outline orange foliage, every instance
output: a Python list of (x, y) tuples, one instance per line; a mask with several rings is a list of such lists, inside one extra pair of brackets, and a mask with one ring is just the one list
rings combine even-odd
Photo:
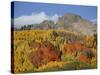
[(79, 58), (79, 60), (85, 63), (90, 63), (90, 62), (87, 56), (83, 55), (80, 55)]
[(61, 59), (61, 52), (56, 50), (52, 47), (50, 43), (37, 43), (36, 42), (35, 47), (39, 49), (37, 50), (36, 50), (30, 53), (30, 57), (31, 61), (33, 64), (33, 66), (34, 64), (36, 68), (37, 67), (38, 69), (38, 67), (51, 61), (60, 61)]
[(69, 43), (64, 46), (64, 54), (71, 53), (83, 50), (87, 50), (89, 49), (82, 44), (78, 42), (73, 42), (75, 43)]
[(36, 67), (38, 68), (38, 67), (42, 65), (42, 63), (41, 65), (43, 55), (42, 55), (41, 51), (37, 51), (39, 50), (32, 52), (31, 52), (29, 56), (30, 58), (31, 63)]
[(43, 52), (44, 56), (44, 60), (47, 62), (53, 61), (57, 61), (61, 60), (61, 53), (59, 51), (48, 48), (45, 48)]

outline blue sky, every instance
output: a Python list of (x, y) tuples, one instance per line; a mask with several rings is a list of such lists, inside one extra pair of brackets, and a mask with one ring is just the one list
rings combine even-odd
[(33, 14), (37, 14), (38, 12), (38, 14), (42, 12), (43, 13), (48, 16), (54, 16), (55, 14), (58, 15), (62, 16), (63, 15), (68, 13), (72, 13), (77, 14), (84, 18), (85, 19), (89, 20), (93, 20), (97, 19), (97, 7), (95, 6), (84, 6), (74, 5), (60, 4), (55, 4), (41, 3), (35, 3), (31, 2), (33, 3), (29, 2), (15, 2), (14, 5), (14, 17), (11, 17), (15, 19), (20, 17), (23, 16), (31, 16)]

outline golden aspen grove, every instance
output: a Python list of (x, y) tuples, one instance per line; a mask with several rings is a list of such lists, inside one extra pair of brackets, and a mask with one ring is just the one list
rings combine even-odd
[[(81, 36), (81, 35), (74, 32), (70, 32), (65, 30), (24, 30), (20, 31), (14, 31), (14, 71), (15, 73), (22, 72), (28, 72), (47, 71), (66, 70), (70, 70), (77, 69), (75, 70), (82, 69), (96, 68), (97, 62), (96, 55), (97, 57), (96, 48), (96, 39), (95, 41), (96, 36)], [(37, 50), (40, 51), (41, 49), (42, 48), (38, 46), (40, 43), (42, 47), (45, 43), (49, 45), (49, 46), (46, 46), (48, 50), (51, 46), (55, 48), (52, 49), (59, 51), (57, 52), (62, 52), (61, 57), (58, 57), (62, 59), (60, 60), (54, 60), (52, 59), (48, 62), (43, 61), (46, 63), (40, 62), (44, 60), (45, 59), (41, 59), (37, 57), (40, 55), (36, 56), (37, 60), (31, 58), (31, 59), (29, 55), (33, 52), (34, 52), (33, 55)], [(40, 61), (39, 63), (42, 64), (37, 67), (34, 65), (37, 64), (37, 62), (33, 64), (31, 61), (32, 60), (35, 61)], [(74, 39), (75, 42), (74, 43), (70, 43), (71, 39)], [(53, 57), (53, 53), (51, 56)], [(44, 47), (43, 49), (45, 49)], [(47, 51), (46, 53), (48, 53)]]

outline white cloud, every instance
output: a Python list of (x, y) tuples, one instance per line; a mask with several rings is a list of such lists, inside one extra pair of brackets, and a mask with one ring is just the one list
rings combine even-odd
[(47, 20), (51, 20), (55, 22), (56, 23), (57, 22), (59, 17), (60, 17), (60, 16), (56, 14), (47, 18), (49, 19)]
[(49, 16), (44, 13), (45, 12), (42, 12), (38, 13), (32, 13), (32, 15), (24, 16), (19, 17), (14, 19), (14, 26), (16, 27), (20, 27), (24, 25), (34, 24), (38, 24), (45, 20), (51, 20), (55, 22), (57, 22), (59, 17), (59, 15), (57, 14), (52, 15), (54, 16)]
[(92, 19), (91, 22), (94, 22), (92, 23), (97, 24), (97, 19)]

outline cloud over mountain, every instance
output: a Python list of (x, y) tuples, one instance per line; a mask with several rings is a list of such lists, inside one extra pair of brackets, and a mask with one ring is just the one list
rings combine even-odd
[(95, 18), (96, 19), (92, 19), (91, 22), (94, 22), (92, 23), (97, 24), (97, 19)]
[(24, 25), (34, 24), (38, 24), (44, 21), (45, 20), (51, 20), (55, 22), (57, 22), (59, 17), (59, 15), (57, 14), (51, 15), (53, 16), (48, 16), (45, 12), (41, 12), (39, 13), (32, 13), (32, 15), (25, 16), (21, 16), (19, 17), (14, 19), (14, 26), (16, 27), (20, 27)]

